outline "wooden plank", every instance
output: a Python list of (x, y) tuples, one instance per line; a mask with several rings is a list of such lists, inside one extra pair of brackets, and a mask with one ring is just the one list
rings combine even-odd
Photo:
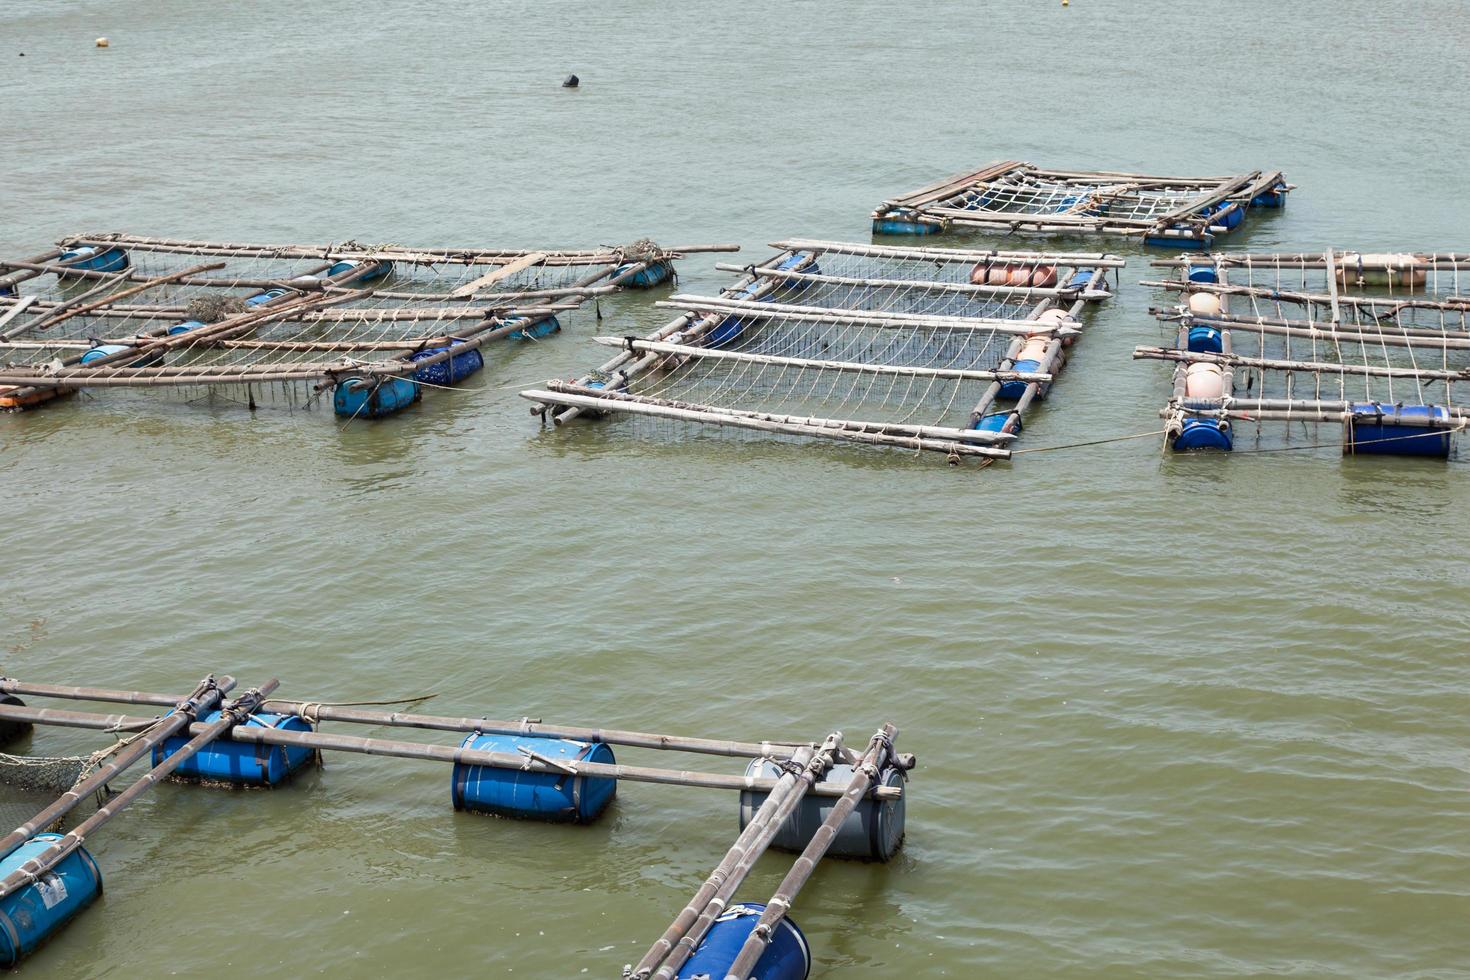
[(462, 298), (472, 296), (479, 290), (490, 286), (495, 283), (544, 261), (549, 255), (545, 252), (533, 252), (494, 270), (456, 289), (449, 294), (453, 298)]

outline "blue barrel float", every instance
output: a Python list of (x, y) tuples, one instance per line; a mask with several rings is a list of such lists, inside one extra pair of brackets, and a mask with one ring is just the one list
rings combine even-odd
[[(886, 862), (900, 849), (905, 835), (906, 795), (893, 799), (880, 800), (869, 794), (861, 800), (839, 829), (828, 852), (834, 856)], [(807, 794), (779, 829), (771, 845), (779, 849), (798, 852), (803, 851), (840, 798)], [(740, 796), (740, 828), (744, 829), (767, 796), (767, 792), (746, 790)], [(771, 759), (753, 759), (747, 766), (745, 776), (757, 778), (778, 778), (784, 771)], [(853, 776), (853, 767), (840, 763), (832, 767), (820, 781), (845, 787)], [(877, 786), (902, 787), (905, 781), (904, 772), (895, 766), (882, 770)]]
[[(80, 358), (80, 364), (89, 365), (108, 357), (135, 349), (128, 345), (106, 344), (96, 346), (86, 351)], [(112, 363), (104, 367), (144, 367), (160, 365), (163, 361), (163, 353), (160, 349), (127, 363)]]
[[(31, 883), (0, 900), (0, 968), (11, 968), (88, 906), (102, 892), (102, 878), (96, 863), (86, 849), (79, 846), (49, 871)], [(0, 878), (6, 877), (26, 862), (38, 856), (62, 838), (60, 834), (44, 833), (34, 837), (0, 859)]]
[[(226, 738), (211, 743), (180, 765), (173, 773), (178, 777), (254, 786), (275, 786), (311, 760), (315, 750), (301, 747), (230, 741)], [(243, 725), (309, 733), (313, 728), (307, 721), (295, 716), (261, 712), (252, 715)], [(184, 746), (192, 736), (180, 733), (167, 739), (153, 750), (152, 764), (156, 766)], [(216, 710), (202, 715), (198, 721), (207, 724), (220, 720), (221, 712)]]
[[(478, 348), (472, 348), (439, 361), (417, 369), (414, 376), (417, 381), (429, 384), (446, 386), (458, 383), (482, 369), (485, 364), (483, 355)], [(411, 354), (410, 361), (421, 361), (448, 351), (454, 346), (466, 342), (459, 338), (450, 338), (451, 344), (427, 349)]]
[(352, 259), (338, 261), (329, 268), (322, 275), (326, 278), (331, 278), (368, 264), (372, 260), (374, 266), (361, 274), (347, 279), (343, 284), (360, 285), (375, 281), (386, 277), (392, 270), (392, 263), (385, 260), (373, 260)]
[(1269, 189), (1254, 197), (1249, 204), (1253, 207), (1272, 208), (1281, 208), (1285, 205), (1287, 193), (1287, 184), (1283, 181), (1279, 181)]
[[(775, 268), (776, 271), (794, 271), (812, 274), (820, 274), (821, 270), (815, 259), (815, 254), (810, 252), (799, 252), (781, 261)], [(777, 283), (779, 289), (792, 293), (804, 291), (814, 285), (811, 281), (799, 280), (781, 280)], [(755, 287), (754, 285), (745, 292), (750, 293)]]
[(875, 216), (872, 223), (872, 232), (882, 234), (901, 234), (924, 235), (937, 234), (944, 230), (943, 225), (939, 223), (930, 223), (919, 221), (917, 213), (908, 209), (898, 209), (881, 216)]
[[(642, 269), (628, 279), (622, 282), (621, 285), (634, 288), (650, 288), (666, 281), (673, 275), (673, 269), (671, 263), (660, 261), (645, 265)], [(615, 279), (626, 274), (634, 267), (635, 263), (628, 263), (615, 268), (611, 278)]]
[(1225, 201), (1204, 207), (1199, 213), (1210, 219), (1210, 224), (1223, 227), (1228, 230), (1233, 230), (1243, 222), (1245, 214), (1245, 206), (1234, 202)]
[(203, 321), (195, 320), (190, 320), (175, 325), (168, 328), (167, 332), (169, 336), (174, 336), (185, 333), (206, 325)]
[[(514, 331), (508, 335), (508, 339), (513, 340), (540, 339), (560, 331), (562, 327), (555, 315), (537, 319), (528, 326), (523, 327)], [(526, 316), (514, 316), (504, 320), (504, 325), (529, 322), (530, 318)]]
[[(95, 246), (80, 246), (62, 252), (57, 261), (67, 266), (68, 270), (77, 270), (106, 273), (119, 272), (129, 267), (129, 256), (125, 250), (116, 246), (100, 249)], [(67, 277), (67, 271), (57, 273), (62, 277)]]
[(1210, 265), (1192, 265), (1188, 267), (1187, 277), (1189, 282), (1194, 283), (1217, 284), (1219, 280), (1218, 273), (1215, 267)]
[(244, 302), (247, 307), (254, 307), (259, 306), (286, 295), (288, 290), (278, 287), (266, 291), (246, 298)]
[[(604, 812), (616, 793), (616, 779), (568, 773), (546, 773), (515, 769), (506, 769), (456, 762), (452, 775), (452, 801), (455, 809), (550, 822), (592, 823)], [(460, 748), (508, 754), (530, 759), (521, 753), (522, 748), (574, 768), (579, 761), (615, 764), (614, 754), (608, 744), (523, 735), (474, 733), (467, 734)]]
[(1214, 327), (1196, 324), (1190, 327), (1187, 333), (1186, 342), (1187, 349), (1192, 352), (1223, 353), (1223, 332)]
[(1022, 421), (1019, 413), (1012, 411), (1003, 411), (983, 416), (971, 426), (974, 430), (1001, 433), (1012, 433), (1019, 435), (1022, 430)]
[(1437, 405), (1383, 405), (1376, 403), (1356, 403), (1351, 406), (1351, 416), (1345, 427), (1344, 453), (1355, 455), (1382, 455), (1447, 458), (1450, 451), (1453, 421), (1447, 408)]
[(396, 377), (386, 377), (379, 379), (350, 376), (340, 380), (335, 387), (333, 400), (334, 410), (337, 415), (350, 418), (382, 418), (399, 412), (421, 399), (421, 389), (412, 380)]
[[(731, 907), (715, 920), (701, 943), (677, 973), (675, 980), (696, 980), (700, 978), (724, 980), (747, 938), (753, 931), (766, 905), (758, 903), (746, 903)], [(783, 917), (775, 928), (770, 942), (750, 975), (757, 980), (806, 980), (810, 973), (811, 957), (808, 942), (799, 927), (788, 917)]]
[(1174, 438), (1171, 447), (1174, 451), (1182, 452), (1186, 451), (1207, 450), (1232, 451), (1233, 446), (1233, 437), (1230, 423), (1223, 419), (1199, 418), (1186, 418), (1179, 433)]

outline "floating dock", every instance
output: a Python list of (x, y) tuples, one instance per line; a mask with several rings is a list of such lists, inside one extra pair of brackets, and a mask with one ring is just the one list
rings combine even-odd
[(1013, 233), (1126, 236), (1164, 247), (1208, 247), (1216, 237), (1238, 228), (1253, 209), (1280, 209), (1292, 187), (1280, 171), (1258, 171), (1232, 176), (1206, 177), (1172, 177), (1120, 172), (1053, 170), (1018, 161), (1000, 161), (884, 202), (872, 214), (875, 234), (933, 234), (958, 228)]
[[(12, 967), (82, 912), (102, 890), (100, 866), (83, 845), (144, 792), (170, 776), (207, 786), (290, 787), (290, 777), (329, 751), (430, 761), (450, 767), (447, 796), (455, 810), (552, 823), (589, 824), (604, 815), (624, 781), (721, 789), (739, 794), (739, 836), (701, 888), (638, 964), (624, 967), (624, 977), (694, 980), (699, 976), (768, 980), (804, 980), (814, 955), (787, 912), (820, 860), (828, 856), (885, 862), (897, 853), (905, 838), (907, 782), (916, 760), (895, 750), (896, 728), (882, 725), (860, 752), (848, 747), (838, 731), (818, 741), (733, 741), (511, 719), (441, 716), (274, 698), (276, 679), (227, 701), (235, 680), (210, 676), (187, 696), (0, 680), (0, 750), (25, 737), (33, 726), (58, 726), (127, 735), (126, 740), (84, 758), (74, 785), (0, 841), (0, 968)], [(764, 903), (734, 904), (736, 893), (760, 856), (772, 849), (800, 852), (778, 891)], [(615, 748), (745, 759), (744, 773), (725, 773), (618, 762)], [(454, 745), (323, 732), (326, 722), (454, 734)], [(160, 716), (109, 714), (28, 705), (21, 699), (38, 697), (168, 709)], [(101, 794), (97, 811), (64, 834), (54, 831), (85, 799)], [(106, 788), (145, 759), (148, 771), (114, 796)], [(27, 758), (0, 755), (0, 763)]]
[(1067, 348), (1083, 329), (1083, 308), (1110, 295), (1106, 274), (1125, 260), (1108, 254), (906, 248), (807, 240), (775, 242), (778, 253), (755, 266), (718, 266), (742, 276), (716, 296), (678, 295), (657, 305), (683, 311), (670, 324), (645, 337), (597, 337), (598, 342), (621, 351), (595, 371), (521, 394), (537, 404), (532, 413), (559, 426), (581, 416), (623, 415), (798, 438), (810, 437), (945, 454), (949, 458), (1008, 459), (1028, 407), (1046, 395), (1065, 362)]
[(693, 251), (734, 251), (735, 246), (694, 246), (665, 250), (645, 240), (625, 247), (582, 251), (540, 251), (359, 245), (268, 245), (191, 241), (110, 234), (69, 237), (47, 252), (25, 259), (0, 262), (0, 411), (34, 408), (83, 388), (95, 391), (112, 387), (228, 391), (251, 407), (276, 395), (289, 404), (313, 404), (328, 392), (336, 413), (353, 419), (388, 416), (417, 402), (424, 389), (456, 385), (484, 367), (483, 346), (497, 339), (539, 339), (560, 330), (559, 317), (595, 297), (624, 288), (646, 288), (674, 278), (673, 260)]
[[(1176, 295), (1177, 303), (1150, 311), (1175, 335), (1172, 347), (1138, 347), (1133, 357), (1175, 363), (1172, 396), (1161, 414), (1167, 421), (1166, 445), (1175, 451), (1236, 449), (1241, 425), (1254, 424), (1256, 450), (1306, 449), (1324, 445), (1320, 424), (1340, 424), (1343, 454), (1448, 458), (1454, 435), (1470, 424), (1464, 386), (1470, 375), (1470, 253), (1376, 253), (1330, 250), (1312, 254), (1214, 254), (1153, 260), (1152, 265), (1173, 270), (1172, 278), (1143, 282)], [(1283, 439), (1269, 446), (1260, 445), (1263, 428), (1277, 428)]]

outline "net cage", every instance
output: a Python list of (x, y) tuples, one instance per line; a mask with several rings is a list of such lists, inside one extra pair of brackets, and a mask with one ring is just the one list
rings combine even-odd
[(1019, 412), (1045, 393), (1063, 361), (1062, 348), (1080, 332), (1082, 308), (1108, 295), (1106, 273), (1123, 262), (1106, 254), (894, 248), (793, 239), (775, 244), (780, 252), (760, 264), (720, 267), (741, 277), (715, 296), (678, 295), (660, 305), (681, 311), (679, 318), (646, 338), (597, 338), (623, 352), (590, 374), (523, 394), (541, 405), (558, 425), (585, 412), (641, 417), (667, 429), (669, 422), (690, 422), (775, 436), (820, 437), (1006, 459), (1006, 445), (1019, 433)]

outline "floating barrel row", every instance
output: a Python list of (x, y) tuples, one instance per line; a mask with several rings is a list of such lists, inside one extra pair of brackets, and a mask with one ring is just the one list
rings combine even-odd
[[(998, 369), (1057, 375), (1065, 364), (1065, 350), (1076, 338), (1057, 334), (1061, 328), (1078, 328), (1075, 316), (1086, 303), (1079, 298), (1069, 310), (1048, 308), (1035, 317), (1036, 333), (1016, 335)], [(970, 416), (969, 427), (976, 430), (1019, 435), (1023, 428), (1022, 416), (1034, 401), (1044, 399), (1050, 391), (1051, 382), (1011, 380), (992, 383)], [(1057, 266), (991, 262), (976, 264), (970, 275), (971, 284), (1033, 288), (1052, 288), (1060, 282)], [(1104, 289), (1104, 270), (1096, 268), (1077, 268), (1063, 286), (1064, 290)], [(996, 407), (1001, 402), (1011, 403), (1010, 407)]]
[[(1451, 449), (1454, 420), (1446, 407), (1438, 405), (1405, 405), (1364, 401), (1349, 403), (1343, 418), (1343, 450), (1345, 455), (1380, 455), (1447, 458)], [(1175, 367), (1174, 403), (1186, 407), (1182, 420), (1168, 432), (1168, 445), (1175, 451), (1232, 451), (1234, 435), (1229, 419), (1191, 415), (1189, 407), (1221, 406), (1234, 389), (1234, 373), (1231, 365), (1204, 360), (1183, 360)], [(1183, 294), (1184, 313), (1175, 343), (1178, 349), (1202, 355), (1229, 355), (1233, 354), (1228, 294), (1188, 290)], [(1416, 267), (1416, 256), (1348, 254), (1337, 274), (1342, 283), (1409, 286), (1424, 284), (1425, 269)], [(1216, 265), (1188, 265), (1185, 282), (1193, 284), (1220, 284), (1226, 273)]]

